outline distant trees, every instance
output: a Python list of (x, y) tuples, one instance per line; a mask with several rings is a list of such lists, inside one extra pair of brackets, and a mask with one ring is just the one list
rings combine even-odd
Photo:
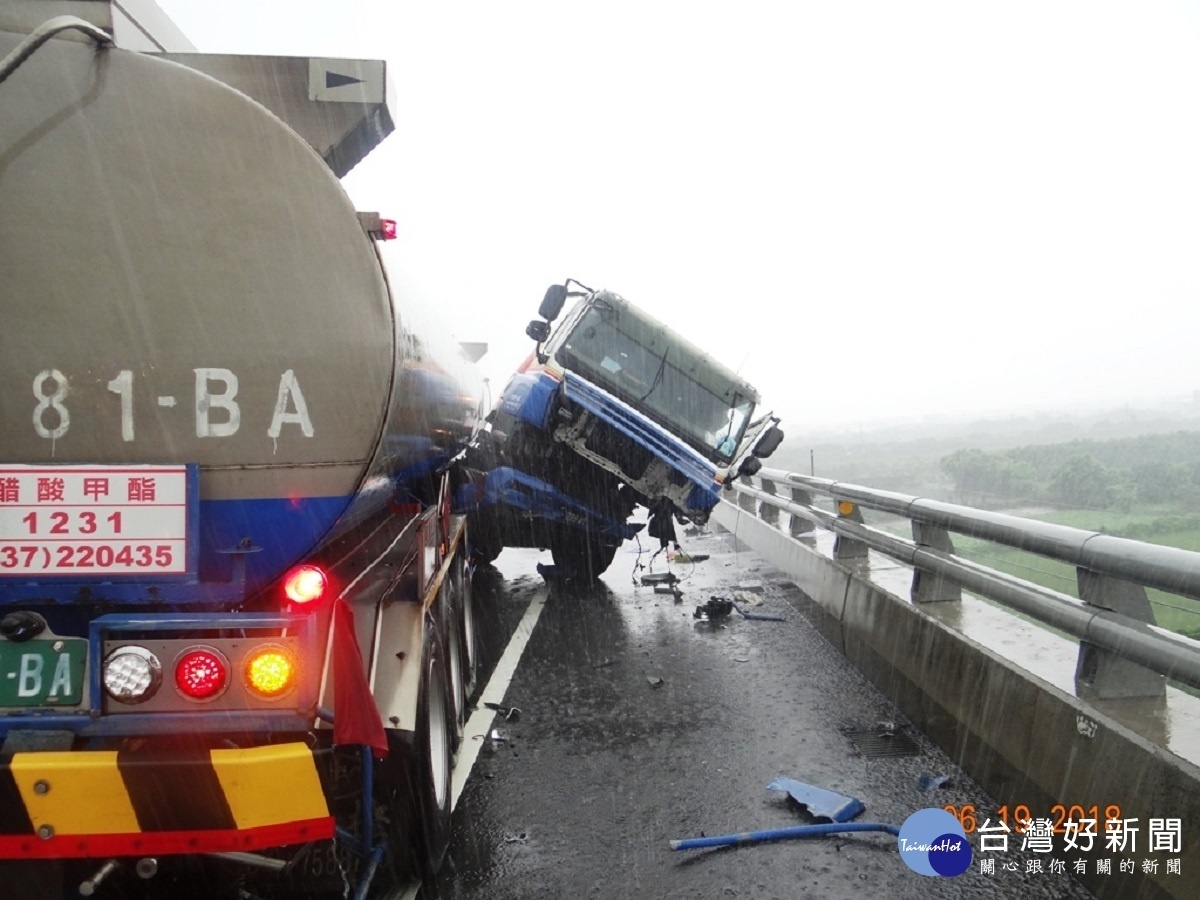
[(1113, 507), (1128, 512), (1137, 494), (1136, 487), (1120, 472), (1110, 469), (1089, 454), (1076, 454), (1069, 458), (1055, 470), (1050, 479), (1048, 491), (1051, 498), (1063, 505), (1106, 509)]
[(1036, 474), (1032, 466), (1023, 461), (1014, 459), (1005, 453), (989, 453), (976, 449), (965, 449), (957, 451), (941, 460), (941, 469), (952, 478), (962, 501), (988, 506), (989, 497), (1006, 499), (1031, 498), (1036, 492)]
[(1134, 465), (1131, 471), (1132, 478), (1137, 488), (1137, 496), (1140, 501), (1151, 503), (1161, 503), (1179, 499), (1185, 499), (1190, 492), (1194, 491), (1200, 480), (1200, 466), (1184, 463), (1148, 462)]
[(1073, 507), (1128, 510), (1135, 502), (1151, 504), (1200, 504), (1200, 433), (1182, 432), (1168, 435), (1153, 435), (1109, 441), (1077, 441), (1061, 444), (1035, 445), (990, 453), (975, 449), (959, 450), (940, 459), (940, 469), (953, 480), (962, 501), (979, 505), (996, 505), (997, 499), (1011, 502), (1046, 501)]

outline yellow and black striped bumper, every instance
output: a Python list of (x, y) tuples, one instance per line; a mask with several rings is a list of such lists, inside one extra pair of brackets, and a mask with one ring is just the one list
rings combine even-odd
[(313, 753), (305, 744), (293, 743), (247, 749), (214, 749), (201, 753), (171, 754), (122, 751), (17, 752), (0, 770), (0, 858), (65, 858), (158, 855), (255, 850), (330, 838), (334, 829)]

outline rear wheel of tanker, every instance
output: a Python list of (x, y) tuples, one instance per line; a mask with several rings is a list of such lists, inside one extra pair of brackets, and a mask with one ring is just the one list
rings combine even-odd
[(416, 760), (415, 782), (418, 805), (418, 827), (416, 837), (417, 864), (424, 879), (432, 884), (449, 844), (451, 821), (452, 707), (441, 638), (434, 618), (427, 617), (422, 659), (422, 669), (415, 740)]
[(450, 575), (454, 588), (459, 610), (459, 626), (463, 656), (463, 679), (465, 694), (468, 701), (475, 689), (478, 673), (478, 644), (473, 593), (464, 551), (460, 549), (456, 555), (450, 570)]
[(442, 622), (441, 631), (444, 636), (446, 651), (445, 655), (447, 680), (449, 689), (452, 744), (451, 749), (453, 754), (457, 754), (462, 742), (465, 726), (468, 695), (466, 651), (461, 622), (461, 596), (453, 580), (453, 562), (439, 590), (439, 600), (442, 605), (440, 618)]

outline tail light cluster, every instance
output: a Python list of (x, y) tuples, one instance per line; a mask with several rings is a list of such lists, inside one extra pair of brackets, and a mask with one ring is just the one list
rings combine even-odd
[[(305, 684), (302, 657), (312, 655), (308, 644), (312, 617), (302, 617), (297, 625), (289, 614), (316, 610), (330, 593), (330, 579), (320, 567), (304, 564), (291, 569), (282, 580), (284, 616), (265, 615), (270, 625), (253, 624), (264, 614), (246, 613), (250, 618), (242, 625), (226, 619), (216, 626), (198, 622), (180, 623), (181, 630), (168, 637), (162, 630), (118, 639), (114, 630), (103, 642), (103, 659), (100, 679), (108, 713), (183, 712), (203, 709), (216, 711), (282, 709), (292, 700), (302, 705), (311, 700), (316, 669)], [(194, 638), (186, 636), (188, 627), (196, 629)]]
[[(158, 706), (179, 706), (172, 699), (202, 703), (215, 700), (235, 686), (239, 696), (268, 701), (284, 697), (292, 691), (299, 680), (300, 671), (295, 651), (282, 643), (237, 641), (224, 648), (206, 644), (191, 644), (178, 640), (157, 642), (153, 646), (123, 645), (110, 650), (105, 657), (102, 676), (104, 689), (109, 698), (127, 705), (139, 705), (159, 697)], [(163, 683), (168, 680), (173, 684), (173, 692), (163, 690)], [(163, 658), (168, 658), (169, 671), (164, 670)]]

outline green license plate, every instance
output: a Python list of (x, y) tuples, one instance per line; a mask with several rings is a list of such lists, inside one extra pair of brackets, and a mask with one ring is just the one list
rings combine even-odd
[(18, 642), (0, 640), (0, 707), (55, 707), (78, 706), (82, 701), (87, 658), (88, 641), (76, 638), (50, 638)]

